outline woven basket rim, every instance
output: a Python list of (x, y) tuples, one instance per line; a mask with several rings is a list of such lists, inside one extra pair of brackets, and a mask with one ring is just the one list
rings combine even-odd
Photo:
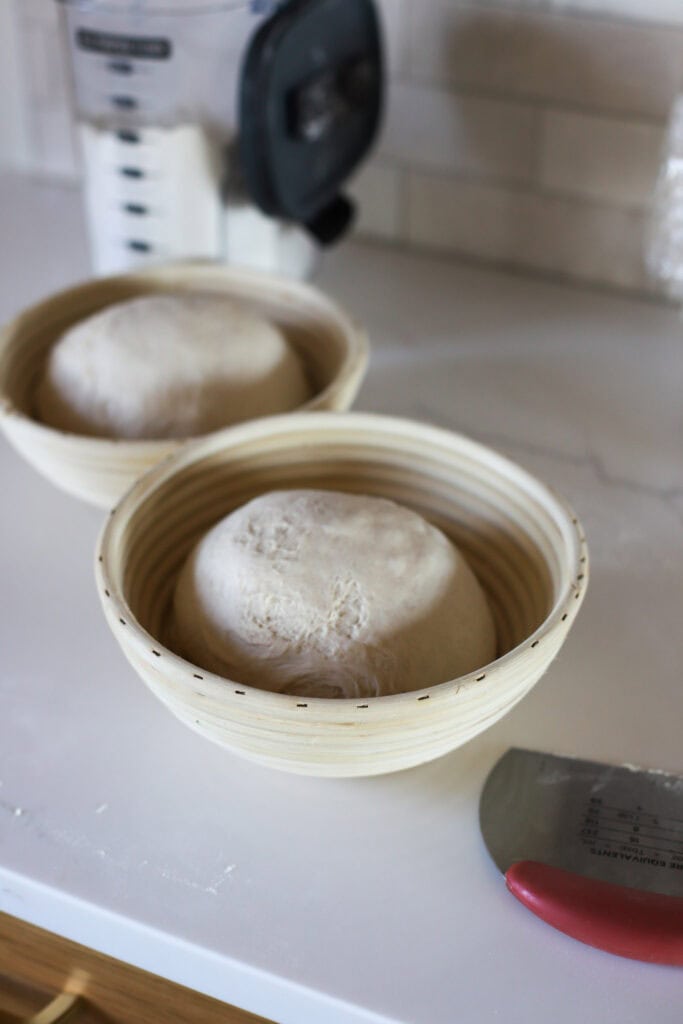
[[(52, 293), (19, 313), (0, 327), (0, 360), (3, 352), (31, 318), (49, 314), (53, 307), (69, 300), (75, 301), (111, 284), (122, 283), (171, 285), (175, 282), (178, 287), (210, 281), (226, 281), (237, 286), (244, 283), (265, 296), (294, 295), (303, 301), (308, 309), (314, 309), (334, 319), (339, 327), (345, 350), (339, 367), (333, 379), (293, 411), (297, 413), (315, 409), (352, 377), (364, 374), (369, 358), (369, 341), (367, 331), (359, 324), (336, 302), (312, 284), (242, 267), (232, 267), (198, 261), (173, 263), (82, 281)], [(187, 438), (158, 438), (136, 439), (100, 437), (61, 430), (18, 408), (11, 393), (7, 390), (5, 378), (0, 367), (0, 426), (5, 419), (21, 422), (24, 427), (44, 437), (58, 437), (68, 443), (92, 446), (92, 451), (128, 451), (137, 455), (161, 453), (172, 443), (182, 445), (211, 437), (229, 428), (223, 427)]]
[[(229, 696), (226, 686), (255, 702), (263, 711), (311, 708), (326, 718), (345, 717), (353, 704), (364, 709), (404, 707), (407, 703), (435, 698), (440, 702), (457, 695), (465, 688), (497, 682), (512, 669), (536, 658), (536, 647), (563, 627), (568, 617), (573, 618), (582, 603), (589, 576), (589, 559), (585, 533), (573, 508), (563, 496), (507, 456), (463, 434), (424, 422), (377, 413), (352, 411), (291, 413), (251, 420), (190, 441), (152, 468), (131, 487), (105, 521), (96, 546), (95, 568), (97, 584), (104, 610), (112, 625), (124, 621), (128, 636), (148, 663), (158, 669), (161, 658), (179, 670), (189, 689), (196, 689), (199, 672), (203, 687), (212, 689), (217, 697)], [(235, 450), (251, 442), (281, 437), (292, 431), (310, 434), (312, 445), (340, 428), (355, 431), (359, 436), (366, 431), (384, 429), (387, 436), (430, 442), (438, 451), (457, 450), (494, 467), (502, 476), (514, 476), (552, 517), (562, 538), (571, 572), (566, 575), (549, 613), (535, 631), (509, 651), (471, 673), (418, 690), (367, 698), (299, 697), (253, 687), (202, 669), (169, 649), (140, 624), (123, 595), (119, 569), (111, 565), (110, 553), (130, 517), (155, 493), (183, 469), (213, 452)]]

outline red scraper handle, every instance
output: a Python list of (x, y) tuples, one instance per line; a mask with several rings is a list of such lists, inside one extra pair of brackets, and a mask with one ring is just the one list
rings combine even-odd
[(575, 939), (619, 956), (653, 963), (683, 966), (683, 898), (638, 890), (584, 877), (566, 870), (531, 861), (522, 861), (511, 865), (506, 874), (506, 884), (513, 895), (540, 918)]

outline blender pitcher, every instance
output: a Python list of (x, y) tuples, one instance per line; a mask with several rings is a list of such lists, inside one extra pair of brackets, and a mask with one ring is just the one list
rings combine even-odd
[(84, 193), (95, 271), (108, 274), (146, 263), (185, 258), (219, 260), (305, 277), (314, 264), (319, 245), (337, 240), (351, 221), (352, 205), (338, 190), (373, 142), (380, 118), (382, 86), (380, 33), (373, 0), (222, 0), (59, 0), (71, 60), (78, 129), (84, 161)]
[[(235, 135), (236, 90), (242, 53), (256, 25), (268, 12), (266, 5), (243, 2), (200, 3), (177, 0), (60, 0), (71, 62), (78, 131), (84, 166), (84, 197), (95, 273), (106, 274), (145, 264), (183, 258), (223, 259), (226, 228), (222, 194), (226, 175), (225, 150)], [(243, 262), (267, 261), (268, 252), (252, 253), (249, 245), (242, 245)]]

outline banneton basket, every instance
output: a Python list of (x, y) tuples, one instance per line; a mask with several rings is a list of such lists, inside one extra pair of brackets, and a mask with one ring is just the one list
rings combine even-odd
[(362, 382), (369, 354), (365, 335), (336, 304), (312, 286), (254, 271), (200, 263), (169, 265), (114, 277), (93, 280), (54, 295), (23, 312), (0, 333), (0, 425), (15, 448), (46, 477), (65, 491), (99, 506), (110, 507), (142, 473), (186, 442), (176, 439), (144, 440), (113, 440), (66, 433), (40, 422), (35, 416), (34, 397), (51, 346), (64, 331), (77, 322), (112, 303), (145, 294), (168, 291), (206, 291), (222, 293), (241, 300), (280, 326), (301, 356), (313, 388), (313, 396), (300, 410), (343, 410), (350, 407)]
[[(96, 557), (97, 587), (108, 624), (136, 672), (179, 719), (204, 736), (255, 762), (296, 773), (323, 776), (364, 776), (395, 771), (437, 758), (473, 738), (508, 712), (537, 682), (561, 647), (581, 605), (588, 581), (588, 556), (582, 529), (571, 509), (554, 492), (506, 458), (462, 436), (416, 422), (359, 412), (274, 416), (237, 426), (189, 445), (141, 479), (113, 511), (102, 531)], [(469, 674), (416, 692), (365, 699), (302, 698), (265, 691), (217, 676), (183, 659), (166, 646), (172, 596), (178, 573), (193, 545), (216, 521), (246, 501), (268, 490), (303, 487), (329, 489), (387, 497), (412, 508), (443, 530), (463, 551), (488, 596), (497, 627), (498, 658)]]

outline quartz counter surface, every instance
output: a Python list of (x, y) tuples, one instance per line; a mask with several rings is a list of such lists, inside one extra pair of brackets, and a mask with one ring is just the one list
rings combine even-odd
[[(24, 463), (3, 439), (0, 448), (0, 910), (283, 1024), (541, 1024), (677, 1022), (683, 1017), (683, 976), (680, 971), (622, 960), (581, 945), (543, 925), (512, 899), (485, 849), (478, 827), (478, 799), (486, 773), (511, 745), (683, 772), (683, 324), (676, 310), (651, 303), (490, 272), (433, 257), (353, 242), (328, 255), (316, 280), (367, 326), (374, 350), (357, 407), (433, 421), (502, 450), (567, 495), (585, 523), (592, 556), (592, 577), (585, 605), (557, 661), (531, 694), (506, 718), (456, 753), (415, 770), (366, 780), (316, 780), (279, 774), (245, 763), (199, 737), (176, 721), (137, 679), (107, 629), (94, 591), (92, 559), (102, 514), (57, 491)], [(0, 316), (5, 320), (26, 304), (89, 273), (78, 192), (8, 177), (0, 180)]]

